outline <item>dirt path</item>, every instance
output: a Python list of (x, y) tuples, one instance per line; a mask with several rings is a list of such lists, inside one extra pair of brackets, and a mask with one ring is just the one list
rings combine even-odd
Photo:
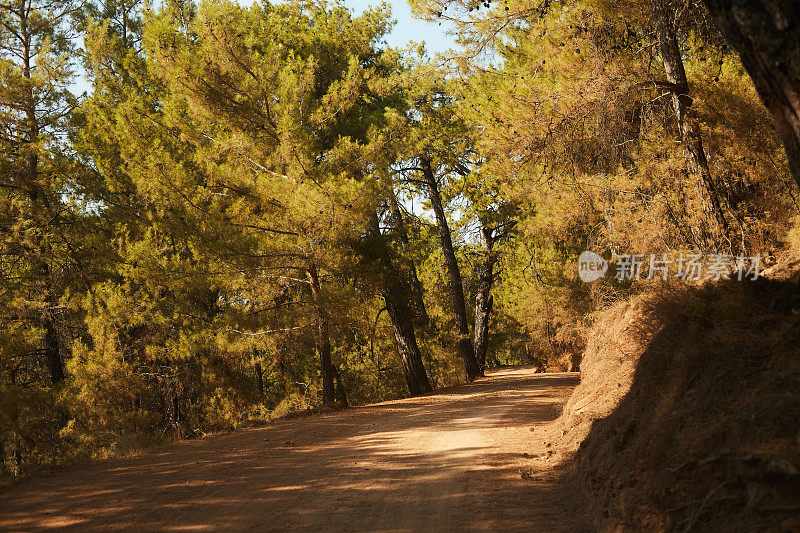
[[(283, 420), (268, 426), (209, 437), (154, 450), (140, 456), (72, 468), (25, 482), (0, 495), (0, 530), (27, 531), (63, 527), (77, 531), (212, 531), (216, 530), (285, 531), (580, 531), (588, 529), (575, 499), (559, 480), (559, 469), (546, 461), (525, 459), (523, 453), (546, 456), (553, 421), (577, 380), (577, 374), (535, 374), (528, 368), (501, 370), (471, 385), (443, 390), (430, 396), (396, 401), (310, 417)], [(533, 468), (531, 478), (522, 479), (521, 472)]]

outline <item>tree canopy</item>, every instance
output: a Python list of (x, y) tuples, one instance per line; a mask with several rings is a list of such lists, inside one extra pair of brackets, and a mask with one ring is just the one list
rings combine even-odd
[[(169, 439), (189, 438), (306, 408), (333, 408), (426, 393), (443, 386), (474, 380), (494, 365), (528, 363), (544, 370), (576, 368), (595, 313), (659, 280), (609, 275), (591, 284), (581, 281), (577, 267), (581, 251), (590, 250), (612, 263), (626, 254), (715, 257), (733, 274), (743, 258), (768, 257), (798, 242), (798, 202), (790, 107), (764, 107), (780, 99), (744, 49), (729, 40), (747, 29), (725, 23), (725, 2), (577, 0), (415, 0), (411, 5), (419, 18), (450, 23), (460, 48), (433, 59), (421, 47), (391, 48), (384, 40), (393, 23), (387, 4), (356, 15), (340, 2), (289, 1), (242, 6), (227, 0), (173, 1), (153, 5), (136, 1), (3, 0), (0, 6), (0, 480), (6, 481), (48, 464), (119, 453)], [(77, 78), (89, 89), (77, 95)]]

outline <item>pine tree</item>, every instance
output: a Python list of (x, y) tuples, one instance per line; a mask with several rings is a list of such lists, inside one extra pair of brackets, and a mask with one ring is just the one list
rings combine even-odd
[(0, 109), (3, 177), (0, 185), (4, 192), (3, 249), (0, 253), (10, 270), (4, 280), (11, 283), (5, 287), (11, 299), (9, 311), (18, 317), (14, 320), (31, 323), (39, 330), (43, 353), (52, 383), (57, 384), (65, 379), (63, 338), (59, 330), (60, 300), (64, 290), (63, 279), (69, 276), (68, 243), (62, 229), (69, 216), (70, 206), (65, 202), (64, 193), (70, 189), (69, 168), (63, 149), (69, 112), (74, 101), (67, 89), (72, 74), (68, 58), (71, 43), (68, 39), (67, 17), (72, 7), (68, 2), (42, 3), (31, 0), (21, 0), (0, 5)]

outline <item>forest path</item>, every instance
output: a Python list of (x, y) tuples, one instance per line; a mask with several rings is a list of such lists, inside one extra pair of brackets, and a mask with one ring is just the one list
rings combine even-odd
[[(157, 448), (138, 456), (73, 467), (24, 482), (0, 495), (0, 531), (34, 531), (56, 527), (80, 531), (134, 530), (139, 531), (392, 531), (588, 531), (577, 501), (562, 479), (561, 468), (546, 461), (532, 462), (522, 454), (546, 455), (553, 423), (578, 379), (577, 374), (537, 374), (527, 367), (500, 369), (469, 385), (440, 390), (431, 395), (281, 421), (263, 426)], [(539, 464), (525, 480), (520, 474)]]

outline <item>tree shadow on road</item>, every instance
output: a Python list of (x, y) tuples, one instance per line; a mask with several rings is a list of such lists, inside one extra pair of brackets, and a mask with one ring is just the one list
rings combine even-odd
[(507, 369), (469, 385), (448, 389), (435, 394), (298, 419), (280, 421), (269, 426), (213, 436), (160, 449), (135, 457), (101, 462), (69, 469), (21, 484), (0, 497), (0, 527), (30, 531), (59, 525), (77, 530), (140, 530), (185, 531), (224, 530), (475, 531), (534, 531), (573, 530), (576, 504), (558, 468), (526, 479), (521, 476), (520, 459), (536, 437), (536, 428), (557, 419), (565, 398), (577, 381), (577, 375), (541, 375), (525, 369)]

